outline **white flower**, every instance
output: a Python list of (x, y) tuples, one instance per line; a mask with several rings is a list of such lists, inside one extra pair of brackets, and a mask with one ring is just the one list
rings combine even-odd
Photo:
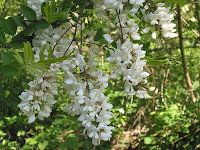
[(69, 71), (67, 71), (67, 74), (69, 78), (63, 82), (67, 83), (65, 84), (72, 84), (76, 82), (76, 79), (73, 74)]
[(142, 99), (144, 98), (147, 99), (145, 98), (150, 98), (150, 97), (147, 93), (146, 91), (137, 91), (138, 97)]
[(156, 39), (157, 33), (158, 32), (154, 31), (151, 36), (152, 36), (153, 39)]
[(107, 44), (111, 44), (113, 41), (110, 35), (106, 34), (103, 35), (104, 39), (109, 43)]
[(124, 114), (125, 112), (123, 108), (120, 108), (119, 111), (121, 114)]
[(142, 31), (143, 35), (144, 34), (149, 32), (150, 28), (148, 25), (147, 27), (145, 27)]
[(31, 113), (27, 116), (30, 116), (28, 120), (28, 122), (29, 124), (34, 122), (36, 120), (35, 113), (33, 112), (29, 112)]
[(154, 91), (155, 89), (155, 87), (151, 87), (150, 86), (149, 91)]

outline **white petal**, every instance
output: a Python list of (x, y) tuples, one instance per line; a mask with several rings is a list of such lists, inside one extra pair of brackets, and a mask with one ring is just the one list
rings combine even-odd
[(34, 122), (36, 120), (35, 115), (33, 112), (32, 114), (29, 118), (28, 122), (29, 124)]

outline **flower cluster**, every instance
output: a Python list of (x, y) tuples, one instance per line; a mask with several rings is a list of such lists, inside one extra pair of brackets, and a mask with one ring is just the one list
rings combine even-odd
[[(49, 73), (43, 73), (43, 77), (37, 77), (37, 80), (29, 82), (30, 89), (25, 91), (19, 96), (22, 101), (18, 106), (24, 113), (24, 115), (29, 116), (29, 123), (34, 122), (36, 118), (34, 113), (38, 113), (38, 118), (42, 119), (49, 116), (51, 111), (50, 107), (56, 102), (54, 99), (54, 95), (58, 93), (56, 90), (57, 85), (56, 82), (56, 72), (60, 71), (64, 72), (64, 82), (63, 87), (67, 92), (72, 102), (65, 107), (64, 111), (72, 115), (79, 115), (79, 121), (82, 121), (82, 125), (85, 127), (84, 131), (92, 140), (95, 145), (99, 144), (101, 140), (108, 141), (111, 137), (112, 132), (111, 130), (115, 127), (109, 126), (110, 122), (108, 120), (112, 118), (112, 114), (109, 110), (114, 106), (108, 103), (108, 99), (102, 92), (108, 85), (108, 77), (103, 75), (102, 70), (94, 71), (98, 63), (92, 59), (94, 59), (94, 55), (90, 58), (86, 65), (83, 55), (74, 47), (74, 43), (73, 42), (69, 48), (68, 47), (72, 41), (68, 38), (64, 37), (60, 38), (69, 27), (67, 24), (62, 25), (63, 30), (60, 28), (54, 28), (50, 25), (47, 29), (41, 30), (37, 30), (34, 35), (34, 38), (32, 42), (33, 46), (33, 50), (35, 53), (34, 57), (36, 62), (40, 60), (40, 52), (42, 48), (46, 45), (46, 50), (44, 51), (45, 59), (48, 59), (49, 50), (50, 45), (54, 49), (53, 53), (53, 57), (59, 58), (63, 56), (68, 48), (68, 53), (65, 53), (68, 55), (71, 50), (72, 56), (71, 58), (60, 63), (54, 64), (50, 67)], [(49, 100), (47, 104), (45, 102), (47, 93), (52, 93), (51, 91), (55, 92), (48, 98)], [(50, 82), (48, 86), (52, 85), (52, 88), (44, 86), (47, 81)], [(87, 79), (82, 75), (91, 76)], [(76, 72), (80, 72), (80, 75), (77, 75)], [(51, 73), (55, 70), (54, 74)], [(51, 106), (49, 103), (51, 100)]]
[[(49, 68), (50, 68), (48, 72), (42, 72), (43, 76), (42, 77), (38, 76), (36, 80), (29, 82), (30, 89), (29, 90), (25, 90), (25, 92), (22, 92), (20, 96), (19, 96), (22, 101), (18, 106), (24, 113), (24, 115), (29, 116), (28, 124), (29, 123), (33, 123), (36, 119), (35, 113), (39, 114), (38, 115), (38, 119), (43, 120), (45, 116), (46, 117), (50, 117), (51, 109), (52, 105), (56, 103), (53, 96), (58, 94), (58, 91), (55, 89), (59, 86), (57, 82), (57, 73), (60, 72), (60, 64), (58, 63), (53, 63), (55, 64), (51, 64)], [(59, 39), (65, 32), (62, 28), (68, 28), (68, 24), (66, 23), (60, 28), (54, 28), (50, 25), (47, 29), (41, 29), (36, 31), (34, 35), (34, 39), (32, 41), (33, 48), (32, 48), (35, 53), (34, 57), (34, 61), (37, 62), (40, 60), (40, 55), (39, 57), (40, 52), (44, 45), (46, 45), (46, 48), (44, 52), (45, 58), (46, 59), (48, 59), (49, 49), (50, 45), (53, 49), (54, 47), (53, 57), (62, 57), (64, 53), (67, 48), (66, 44), (71, 41), (67, 38), (62, 38), (60, 41)], [(37, 12), (37, 16), (39, 19), (42, 18), (42, 13), (40, 12), (41, 8), (41, 5), (44, 0), (37, 1), (29, 0), (27, 2), (30, 7)], [(73, 49), (73, 44), (69, 49), (69, 50)], [(58, 41), (59, 40), (59, 41), (56, 46), (56, 42)]]
[(118, 64), (117, 66), (112, 68), (114, 72), (111, 76), (112, 78), (116, 78), (121, 74), (123, 74), (123, 79), (125, 82), (125, 89), (123, 93), (129, 95), (129, 97), (136, 95), (140, 98), (149, 98), (149, 96), (144, 88), (140, 87), (139, 84), (140, 83), (146, 84), (147, 83), (147, 79), (146, 79), (149, 75), (150, 74), (144, 71), (143, 70), (143, 69), (146, 64), (146, 60), (140, 60), (145, 57), (145, 51), (141, 50), (142, 49), (142, 45), (134, 44), (129, 41), (125, 41), (122, 45), (120, 43), (115, 51), (111, 50), (110, 51), (111, 56), (107, 58), (107, 61), (111, 62), (115, 62)]
[[(155, 12), (147, 13), (146, 15), (146, 11), (144, 8), (142, 12), (144, 16), (144, 20), (148, 22), (150, 22), (150, 26), (147, 27), (143, 29), (143, 33), (147, 33), (150, 29), (152, 25), (158, 25), (160, 27), (163, 37), (170, 38), (176, 37), (179, 34), (173, 33), (177, 30), (173, 28), (176, 26), (176, 25), (170, 21), (174, 20), (174, 15), (169, 13), (170, 7), (167, 8), (163, 6), (166, 4), (162, 3), (159, 3), (155, 6), (157, 6), (157, 8)], [(155, 39), (156, 39), (157, 33), (157, 31), (154, 31), (152, 34), (152, 38)]]
[(130, 13), (135, 14), (139, 11), (140, 7), (142, 7), (144, 2), (146, 1), (144, 0), (130, 0), (130, 4), (134, 6), (133, 7), (130, 11)]
[(43, 121), (44, 117), (49, 117), (52, 110), (51, 109), (52, 105), (56, 103), (53, 96), (58, 94), (58, 91), (55, 89), (58, 87), (58, 83), (56, 81), (56, 77), (57, 73), (59, 70), (59, 65), (53, 64), (52, 64), (48, 73), (44, 73), (43, 76), (44, 77), (37, 76), (37, 79), (29, 82), (30, 89), (29, 90), (25, 90), (25, 92), (22, 92), (20, 96), (18, 97), (23, 101), (17, 106), (23, 111), (24, 115), (25, 115), (29, 117), (28, 123), (33, 123), (36, 119), (35, 113), (36, 114), (38, 114), (37, 118)]
[[(56, 101), (54, 99), (54, 95), (58, 95), (58, 91), (55, 89), (59, 86), (56, 80), (57, 78), (57, 74), (60, 70), (60, 64), (58, 63), (55, 64), (51, 64), (49, 72), (43, 72), (43, 77), (38, 76), (36, 80), (32, 81), (29, 83), (30, 89), (24, 92), (19, 96), (22, 101), (18, 106), (24, 113), (24, 115), (29, 116), (29, 120), (28, 123), (31, 123), (35, 121), (36, 117), (35, 118), (35, 113), (38, 113), (38, 117), (41, 121), (45, 117), (50, 117), (51, 107)], [(36, 62), (40, 60), (39, 54), (44, 45), (46, 44), (46, 50), (44, 51), (45, 59), (49, 58), (48, 57), (48, 53), (49, 46), (54, 47), (56, 42), (64, 32), (62, 29), (58, 28), (54, 28), (51, 26), (46, 29), (42, 30), (42, 29), (36, 31), (35, 33), (35, 37), (32, 42), (33, 46), (33, 48), (32, 48), (35, 53), (34, 57), (34, 61)], [(55, 48), (53, 55), (53, 57), (59, 57), (63, 56), (64, 53), (66, 48), (67, 48), (66, 44), (69, 39), (67, 39), (63, 38), (63, 39), (59, 41), (59, 43)], [(72, 49), (71, 47), (70, 50)]]
[[(129, 98), (134, 95), (136, 95), (140, 98), (147, 98), (151, 97), (147, 94), (147, 90), (140, 85), (148, 83), (146, 78), (150, 75), (146, 72), (143, 69), (146, 64), (146, 60), (142, 59), (145, 57), (145, 51), (142, 50), (142, 45), (135, 44), (131, 42), (131, 39), (136, 40), (140, 40), (141, 38), (138, 32), (139, 30), (138, 24), (133, 20), (137, 17), (135, 15), (139, 10), (139, 8), (143, 6), (144, 0), (138, 1), (131, 0), (130, 3), (133, 7), (130, 12), (134, 19), (127, 18), (127, 10), (123, 9), (124, 7), (117, 8), (114, 4), (122, 4), (128, 1), (124, 1), (114, 0), (116, 2), (111, 4), (106, 1), (101, 5), (98, 2), (96, 6), (99, 11), (98, 16), (104, 18), (105, 23), (109, 29), (113, 30), (113, 34), (105, 34), (104, 37), (106, 41), (110, 44), (116, 39), (117, 43), (117, 48), (113, 50), (109, 50), (111, 56), (107, 58), (107, 61), (118, 64), (114, 67), (112, 69), (114, 73), (111, 74), (111, 78), (116, 78), (122, 74), (125, 82), (125, 89), (123, 93), (128, 95)], [(110, 24), (110, 17), (114, 15), (115, 17), (115, 23)], [(116, 30), (112, 29), (117, 28), (120, 38), (117, 36), (115, 36)], [(108, 14), (104, 11), (102, 11), (102, 6), (105, 10), (107, 9), (110, 14)]]
[[(36, 31), (34, 35), (35, 37), (32, 41), (33, 46), (33, 50), (35, 53), (34, 58), (35, 56), (35, 61), (39, 61), (40, 59), (39, 54), (42, 47), (46, 44), (46, 49), (44, 52), (44, 54), (47, 60), (49, 52), (48, 51), (50, 45), (53, 49), (54, 48), (53, 56), (56, 58), (62, 57), (63, 56), (65, 52), (68, 47), (66, 46), (70, 44), (70, 39), (68, 38), (64, 38), (60, 39), (60, 38), (64, 33), (65, 31), (61, 28), (54, 28), (50, 25), (47, 29), (41, 29)], [(66, 29), (68, 28), (69, 24), (67, 24), (67, 23), (63, 25), (63, 28)], [(72, 44), (69, 49), (68, 54), (73, 48), (73, 44)], [(59, 40), (58, 44), (56, 46), (55, 43)], [(55, 45), (55, 49), (54, 47)], [(70, 31), (69, 32), (70, 34)]]
[[(115, 128), (107, 125), (111, 124), (108, 120), (112, 118), (112, 113), (108, 110), (112, 108), (113, 106), (107, 102), (108, 98), (101, 92), (108, 86), (108, 80), (107, 76), (103, 76), (102, 70), (95, 71), (94, 69), (98, 63), (92, 59), (94, 58), (91, 57), (86, 66), (82, 55), (78, 54), (76, 59), (68, 60), (64, 61), (61, 65), (62, 68), (66, 73), (64, 80), (64, 87), (69, 95), (69, 97), (74, 100), (71, 103), (64, 107), (64, 111), (67, 112), (73, 116), (75, 115), (79, 115), (78, 121), (81, 121), (84, 128), (84, 133), (87, 133), (92, 140), (93, 144), (96, 145), (100, 143), (100, 139), (106, 141), (110, 139), (112, 134), (111, 130)], [(72, 73), (72, 70), (76, 68), (76, 67), (83, 68), (87, 69), (87, 76), (91, 77), (85, 81), (81, 77), (76, 75)], [(80, 69), (80, 73), (84, 73), (84, 69)]]

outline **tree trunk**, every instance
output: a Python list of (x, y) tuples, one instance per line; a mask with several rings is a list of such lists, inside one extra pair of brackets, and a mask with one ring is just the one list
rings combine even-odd
[(200, 15), (199, 14), (200, 8), (199, 4), (200, 5), (199, 3), (195, 3), (196, 10), (195, 11), (195, 18), (197, 19), (198, 23), (198, 32), (199, 34), (198, 41), (200, 44)]
[(187, 86), (188, 90), (189, 91), (192, 98), (192, 100), (195, 104), (196, 100), (192, 87), (192, 85), (189, 73), (187, 67), (187, 65), (185, 57), (183, 42), (182, 28), (181, 15), (181, 9), (179, 5), (177, 7), (178, 26), (179, 40), (179, 41), (181, 53), (182, 58), (182, 62), (184, 71), (185, 78), (187, 82)]

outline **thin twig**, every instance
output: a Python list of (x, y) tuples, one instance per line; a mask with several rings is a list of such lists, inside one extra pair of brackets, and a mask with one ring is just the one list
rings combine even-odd
[(152, 75), (152, 72), (148, 69), (147, 65), (145, 65), (146, 70)]
[(70, 44), (65, 52), (63, 56), (65, 56), (73, 42), (74, 41), (76, 40), (77, 29), (79, 29), (77, 27), (79, 22), (81, 18), (87, 2), (87, 0), (85, 0), (82, 8), (80, 12), (80, 14), (74, 26), (75, 28), (75, 30), (73, 38)]
[[(183, 22), (189, 27), (190, 27), (190, 26), (186, 20), (182, 17), (180, 17)], [(200, 36), (193, 28), (192, 31), (197, 37), (200, 37)], [(176, 11), (173, 12), (177, 15), (178, 15), (178, 12)]]
[[(153, 97), (152, 106), (152, 111), (155, 111), (155, 104), (156, 94), (154, 89), (153, 93)], [(153, 87), (155, 87), (155, 79), (154, 72), (154, 68), (152, 66), (152, 72), (151, 70), (152, 74), (152, 79), (153, 77), (152, 81), (153, 79)], [(152, 117), (154, 120), (154, 115)]]
[[(86, 88), (89, 93), (90, 91), (88, 81), (86, 67), (85, 69), (85, 65), (83, 65), (84, 73), (85, 75), (86, 85), (87, 83)], [(82, 50), (79, 45), (77, 40), (76, 39), (75, 37), (75, 41), (78, 47), (80, 53), (82, 56)]]
[(119, 15), (120, 15), (120, 11), (118, 12), (116, 8), (116, 10), (119, 22), (120, 28), (119, 30), (121, 31), (121, 37), (122, 35), (121, 39), (123, 42), (123, 32), (122, 28), (123, 30), (121, 23)]
[(75, 26), (72, 26), (64, 32), (61, 36), (56, 43), (53, 48), (53, 53), (55, 49), (55, 48), (64, 35), (71, 29)]

